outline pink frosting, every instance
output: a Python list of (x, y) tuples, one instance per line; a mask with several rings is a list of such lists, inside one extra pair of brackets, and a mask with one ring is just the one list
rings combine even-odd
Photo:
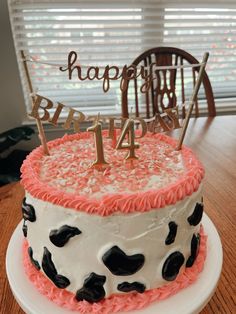
[[(134, 184), (135, 182), (131, 177), (120, 180), (124, 187), (123, 192), (111, 193), (106, 193), (99, 200), (93, 197), (96, 190), (100, 188), (98, 183), (90, 188), (96, 188), (86, 195), (81, 192), (90, 176), (88, 175), (82, 183), (81, 177), (78, 181), (79, 187), (77, 191), (71, 192), (56, 185), (56, 180), (58, 173), (67, 166), (64, 161), (63, 157), (53, 155), (48, 157), (44, 156), (42, 147), (35, 149), (27, 158), (24, 162), (21, 169), (22, 173), (22, 183), (24, 187), (30, 194), (36, 198), (69, 208), (103, 216), (107, 216), (117, 212), (129, 213), (136, 212), (143, 212), (173, 204), (191, 194), (197, 190), (204, 176), (204, 171), (203, 167), (189, 148), (183, 147), (181, 152), (177, 153), (174, 149), (178, 141), (163, 134), (152, 134), (148, 133), (144, 139), (139, 139), (144, 142), (146, 138), (155, 143), (164, 143), (166, 160), (158, 164), (159, 160), (154, 160), (156, 172), (150, 173), (149, 166), (145, 166), (143, 171), (137, 168), (134, 178), (138, 176), (142, 179), (138, 180), (135, 188)], [(78, 141), (90, 138), (92, 135), (85, 132), (62, 137), (48, 143), (49, 149), (54, 152), (67, 146), (64, 156), (68, 156), (67, 161), (75, 162), (76, 165), (77, 160), (74, 161), (70, 150), (73, 145), (72, 141)], [(165, 170), (170, 183), (162, 185), (162, 187), (145, 189), (142, 184), (138, 185), (143, 179), (146, 185), (148, 182), (148, 178), (153, 174), (155, 175), (158, 169)], [(118, 182), (120, 170), (119, 165), (110, 169), (105, 169), (103, 182), (101, 182), (101, 187), (109, 178), (109, 172), (117, 168), (117, 176), (114, 180), (114, 186)], [(175, 169), (178, 153), (184, 163), (184, 168), (177, 171), (173, 171), (172, 166), (168, 168), (168, 162), (165, 161), (169, 159)], [(73, 187), (77, 176), (71, 177), (73, 171), (69, 171), (69, 184)], [(125, 192), (126, 185), (135, 190), (131, 193)], [(154, 152), (150, 148), (150, 152), (142, 152), (141, 156), (146, 153), (146, 157)], [(112, 156), (112, 143), (108, 147)], [(141, 165), (145, 164), (145, 157), (140, 161)], [(112, 160), (117, 163), (117, 157)], [(45, 167), (45, 174), (41, 174)]]
[(60, 289), (55, 286), (42, 272), (37, 270), (32, 264), (27, 253), (28, 246), (28, 242), (24, 240), (23, 249), (23, 261), (26, 273), (30, 280), (40, 292), (58, 305), (65, 308), (82, 313), (90, 313), (103, 314), (116, 313), (122, 311), (130, 311), (143, 308), (147, 306), (152, 302), (165, 299), (175, 294), (182, 289), (187, 287), (197, 280), (199, 273), (201, 273), (203, 269), (207, 251), (207, 237), (204, 233), (203, 227), (201, 226), (200, 232), (201, 240), (198, 255), (192, 267), (186, 268), (183, 272), (179, 274), (175, 281), (161, 287), (145, 291), (144, 293), (114, 294), (100, 302), (91, 304), (86, 301), (82, 301), (78, 302), (75, 298), (74, 294), (64, 289)]

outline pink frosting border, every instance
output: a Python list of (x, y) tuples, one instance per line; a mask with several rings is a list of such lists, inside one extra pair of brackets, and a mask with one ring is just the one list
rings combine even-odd
[[(190, 149), (184, 146), (182, 149), (182, 153), (186, 168), (186, 174), (173, 184), (161, 189), (148, 191), (147, 192), (130, 194), (120, 194), (106, 195), (100, 200), (93, 200), (82, 196), (64, 192), (48, 185), (40, 181), (38, 174), (41, 166), (36, 162), (43, 157), (43, 150), (41, 146), (34, 150), (28, 155), (21, 168), (22, 176), (21, 182), (25, 189), (34, 197), (48, 202), (77, 210), (86, 212), (90, 214), (95, 214), (103, 216), (107, 216), (117, 212), (129, 213), (136, 212), (143, 212), (173, 204), (181, 200), (190, 195), (197, 190), (204, 176), (204, 169), (202, 165)], [(85, 132), (71, 135), (66, 135), (61, 138), (48, 142), (49, 149), (55, 147), (68, 141), (72, 141), (78, 139), (87, 138), (89, 134)], [(145, 136), (150, 136), (155, 138), (159, 141), (163, 141), (175, 148), (178, 141), (163, 134), (153, 134), (149, 133)]]
[(91, 304), (86, 301), (75, 301), (74, 294), (64, 289), (59, 289), (40, 271), (35, 268), (30, 261), (27, 251), (28, 247), (28, 243), (25, 239), (23, 246), (23, 261), (26, 273), (29, 279), (39, 291), (39, 292), (58, 305), (73, 311), (77, 311), (82, 314), (88, 313), (105, 314), (116, 313), (122, 311), (128, 311), (145, 308), (152, 302), (165, 299), (175, 294), (182, 289), (187, 287), (197, 280), (198, 276), (203, 270), (207, 252), (207, 237), (204, 233), (202, 225), (200, 231), (201, 238), (198, 256), (191, 268), (187, 268), (178, 276), (176, 280), (167, 285), (165, 285), (159, 288), (148, 290), (141, 294), (139, 293), (119, 294), (113, 295), (97, 303)]

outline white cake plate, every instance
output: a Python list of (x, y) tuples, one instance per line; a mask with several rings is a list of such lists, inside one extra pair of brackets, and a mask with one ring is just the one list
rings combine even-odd
[[(223, 256), (221, 241), (214, 225), (207, 215), (205, 213), (202, 220), (205, 232), (208, 236), (207, 247), (207, 257), (203, 271), (199, 276), (197, 282), (182, 290), (175, 295), (165, 300), (154, 302), (148, 307), (144, 309), (127, 313), (134, 314), (195, 314), (200, 312), (209, 301), (215, 290), (221, 273)], [(6, 267), (8, 279), (13, 293), (17, 301), (23, 310), (28, 314), (71, 314), (76, 313), (58, 306), (39, 293), (34, 286), (28, 279), (24, 271), (23, 265), (22, 250), (23, 237), (22, 232), (22, 223), (20, 223), (15, 230), (9, 243), (6, 258)]]

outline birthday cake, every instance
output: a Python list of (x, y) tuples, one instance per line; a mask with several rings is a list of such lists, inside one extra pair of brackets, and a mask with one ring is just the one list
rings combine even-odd
[(124, 160), (125, 150), (115, 150), (105, 131), (103, 135), (103, 142), (107, 165), (101, 168), (90, 167), (94, 160), (95, 150), (92, 134), (85, 132), (66, 136), (48, 143), (50, 155), (44, 155), (42, 147), (36, 148), (25, 160), (22, 167), (22, 183), (26, 192), (22, 207), (24, 223), (23, 228), (25, 239), (23, 247), (24, 265), (27, 275), (39, 291), (60, 306), (83, 313), (112, 313), (140, 309), (155, 301), (167, 298), (194, 282), (203, 268), (206, 255), (206, 239), (201, 222), (203, 212), (202, 181), (204, 174), (203, 166), (187, 146), (176, 152), (176, 140), (165, 135), (147, 133), (144, 137), (139, 139), (140, 147), (136, 152), (137, 160)]

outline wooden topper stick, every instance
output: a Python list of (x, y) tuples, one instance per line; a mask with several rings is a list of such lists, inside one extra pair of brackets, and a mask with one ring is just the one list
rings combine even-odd
[[(41, 142), (44, 152), (46, 155), (50, 155), (49, 150), (48, 148), (45, 134), (41, 120), (38, 118), (37, 117), (36, 122), (39, 134), (39, 138)], [(23, 61), (23, 64), (26, 75), (28, 86), (31, 94), (32, 101), (34, 104), (35, 98), (33, 95), (34, 91), (33, 90), (32, 84), (29, 73), (27, 63), (24, 52), (22, 49), (20, 52), (21, 53), (21, 57)]]
[(204, 73), (204, 72), (209, 55), (208, 51), (207, 53), (204, 54), (202, 62), (197, 79), (192, 95), (190, 99), (190, 102), (188, 110), (183, 126), (178, 143), (176, 149), (176, 150), (180, 150), (182, 146), (183, 141), (186, 133), (189, 122), (190, 117), (193, 109), (194, 104), (196, 100), (198, 93), (202, 80)]

